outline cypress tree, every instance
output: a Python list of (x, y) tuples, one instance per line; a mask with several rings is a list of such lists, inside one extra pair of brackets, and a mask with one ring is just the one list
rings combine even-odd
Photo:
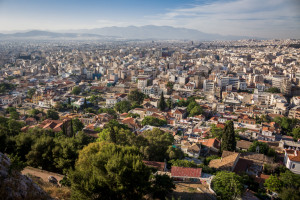
[(223, 151), (224, 150), (231, 151), (235, 151), (236, 147), (236, 141), (235, 136), (233, 120), (232, 122), (231, 120), (226, 123), (222, 136), (221, 150)]
[(166, 109), (167, 105), (165, 101), (163, 92), (162, 91), (159, 103), (158, 108), (162, 111)]

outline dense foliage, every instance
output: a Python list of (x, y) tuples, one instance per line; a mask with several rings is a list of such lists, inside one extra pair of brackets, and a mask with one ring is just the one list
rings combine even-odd
[(224, 129), (222, 135), (222, 139), (221, 150), (234, 151), (236, 150), (236, 144), (235, 133), (234, 128), (233, 121), (227, 121)]
[(261, 153), (268, 156), (274, 157), (276, 153), (275, 154), (275, 150), (269, 147), (267, 143), (257, 141), (253, 141), (253, 142), (249, 148), (248, 151), (251, 152), (256, 152), (259, 148), (259, 153)]
[(212, 183), (212, 187), (213, 189), (216, 193), (218, 197), (223, 200), (227, 200), (236, 199), (236, 198), (241, 196), (244, 190), (243, 181), (242, 177), (241, 177), (233, 172), (221, 171), (222, 172), (218, 172), (216, 176), (213, 178)]
[(150, 116), (145, 116), (147, 117), (143, 117), (145, 118), (143, 119), (141, 124), (144, 126), (146, 125), (157, 126), (163, 126), (167, 124), (168, 123), (164, 120), (162, 120), (158, 118)]
[(154, 197), (164, 199), (167, 193), (171, 191), (174, 187), (172, 180), (167, 176), (151, 176), (152, 169), (146, 166), (142, 161), (142, 156), (136, 147), (122, 146), (113, 143), (101, 142), (97, 142), (89, 145), (81, 151), (74, 171), (70, 175), (72, 194), (72, 199), (142, 199), (144, 195), (151, 193)]

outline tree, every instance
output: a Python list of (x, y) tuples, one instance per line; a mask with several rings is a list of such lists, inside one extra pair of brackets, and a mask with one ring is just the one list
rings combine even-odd
[(234, 128), (233, 121), (229, 120), (231, 121), (227, 121), (222, 135), (221, 150), (234, 151), (236, 150), (236, 142)]
[(15, 111), (10, 113), (10, 118), (15, 120), (19, 120), (20, 115), (19, 114), (19, 113)]
[(85, 97), (84, 100), (83, 108), (87, 108), (88, 104), (87, 106), (87, 101)]
[(31, 99), (34, 94), (35, 94), (36, 90), (35, 88), (30, 88), (27, 92), (27, 96)]
[(164, 120), (162, 120), (158, 118), (150, 116), (146, 116), (142, 121), (142, 123), (141, 123), (144, 127), (145, 125), (158, 126), (162, 126), (167, 124), (168, 123)]
[(265, 181), (264, 186), (270, 191), (275, 192), (279, 192), (281, 191), (282, 183), (282, 181), (276, 176), (272, 175)]
[(194, 107), (190, 112), (189, 116), (191, 117), (201, 114), (203, 114), (203, 110), (201, 106), (199, 105), (198, 105)]
[(143, 101), (145, 97), (145, 94), (141, 92), (140, 93), (137, 89), (132, 91), (131, 91), (128, 96), (128, 100), (132, 102), (137, 102), (139, 105), (142, 104)]
[(49, 136), (43, 135), (42, 137), (38, 138), (34, 144), (33, 144), (31, 149), (29, 153), (26, 156), (28, 165), (35, 167), (42, 167), (42, 169), (48, 170), (50, 171), (54, 169), (53, 156), (52, 151), (55, 146), (55, 144), (53, 138)]
[(248, 150), (250, 152), (256, 152), (257, 148), (259, 148), (259, 153), (261, 153), (267, 155), (269, 148), (269, 146), (265, 143), (257, 141), (253, 141), (253, 142), (250, 146)]
[(176, 188), (174, 183), (173, 182), (172, 178), (165, 174), (162, 175), (156, 174), (153, 179), (152, 183), (151, 192), (152, 190), (153, 199), (157, 199), (157, 198), (162, 200), (166, 199), (167, 194), (171, 192), (172, 192), (172, 190)]
[(173, 89), (174, 83), (169, 81), (166, 85), (166, 87), (169, 87), (167, 88)]
[(221, 171), (222, 172), (218, 172), (216, 176), (213, 178), (212, 183), (212, 187), (215, 192), (216, 192), (217, 196), (221, 198), (223, 200), (227, 200), (236, 199), (242, 195), (244, 189), (242, 179), (241, 177), (233, 172)]
[(184, 153), (182, 152), (180, 148), (176, 148), (172, 146), (169, 146), (167, 151), (166, 152), (167, 156), (169, 160), (176, 159), (182, 159), (184, 157)]
[(147, 160), (156, 161), (163, 161), (167, 157), (167, 153), (166, 153), (169, 147), (173, 144), (174, 138), (171, 134), (165, 132), (157, 128), (152, 129), (154, 130), (148, 130), (143, 132), (143, 136), (137, 136), (140, 137), (144, 137), (145, 141), (144, 140), (142, 144), (137, 143), (133, 143), (138, 147), (139, 147), (144, 156)]
[(292, 137), (293, 135), (294, 140), (298, 140), (300, 137), (300, 127), (296, 127), (298, 128), (294, 128), (292, 132)]
[(284, 188), (279, 194), (280, 199), (285, 200), (299, 200), (300, 194), (299, 190), (292, 188)]
[(77, 118), (74, 118), (73, 120), (72, 118), (72, 122), (73, 132), (76, 133), (80, 131), (84, 128), (84, 124)]
[(81, 92), (81, 88), (79, 86), (75, 86), (72, 91), (71, 93), (75, 95), (79, 95)]
[(131, 110), (131, 103), (128, 101), (121, 101), (117, 103), (116, 103), (114, 108), (120, 113), (126, 113)]
[(267, 92), (274, 93), (280, 93), (280, 89), (276, 87), (270, 87), (267, 91)]
[(221, 139), (222, 138), (223, 130), (222, 128), (216, 128), (218, 127), (214, 124), (212, 124), (211, 127), (210, 131), (213, 137), (215, 137), (219, 139)]
[(182, 160), (171, 160), (168, 162), (172, 164), (172, 166), (184, 167), (197, 168), (198, 166), (194, 161)]
[(161, 96), (158, 104), (158, 108), (162, 111), (164, 111), (166, 109), (167, 105), (165, 101), (163, 92), (161, 92)]
[(137, 149), (133, 147), (124, 147), (112, 143), (100, 142), (95, 143), (91, 143), (81, 151), (80, 151), (78, 160), (76, 164), (75, 169), (70, 175), (72, 195), (72, 199), (106, 199), (110, 200), (117, 199), (142, 199), (143, 196), (148, 193), (150, 186), (150, 178), (151, 170), (142, 162), (142, 158)]
[(283, 173), (280, 173), (280, 177), (279, 178), (282, 182), (283, 186), (285, 186), (287, 188), (293, 188), (298, 189), (300, 186), (300, 175), (292, 173), (291, 171), (287, 170)]
[(30, 151), (32, 146), (35, 142), (36, 140), (36, 136), (32, 134), (20, 133), (19, 135), (15, 136), (14, 141), (15, 139), (15, 153), (19, 156), (22, 161), (26, 161), (26, 156), (29, 152)]
[(59, 115), (58, 112), (54, 111), (56, 110), (50, 109), (48, 110), (47, 111), (47, 115), (46, 113), (47, 118), (54, 120), (58, 120), (59, 119)]
[(171, 98), (168, 98), (166, 102), (168, 109), (172, 109), (174, 106), (172, 101)]

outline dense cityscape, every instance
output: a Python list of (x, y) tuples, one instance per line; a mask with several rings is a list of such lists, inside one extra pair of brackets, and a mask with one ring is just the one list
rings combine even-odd
[[(0, 171), (0, 180), (4, 183), (0, 188), (6, 199), (211, 199), (299, 199), (300, 175), (300, 40), (249, 40), (203, 42), (193, 41), (140, 40), (106, 41), (57, 40), (1, 41), (0, 46), (0, 153), (1, 160)], [(17, 196), (13, 191), (22, 190)], [(8, 187), (12, 191), (5, 193)]]

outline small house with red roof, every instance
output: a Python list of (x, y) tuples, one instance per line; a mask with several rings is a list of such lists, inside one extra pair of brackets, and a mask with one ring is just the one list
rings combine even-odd
[(284, 163), (287, 168), (294, 173), (299, 174), (300, 174), (300, 151), (296, 150), (285, 149), (285, 152)]
[(200, 182), (201, 175), (202, 171), (202, 168), (194, 168), (182, 167), (172, 166), (171, 171), (171, 175), (174, 180), (175, 181), (192, 182)]

